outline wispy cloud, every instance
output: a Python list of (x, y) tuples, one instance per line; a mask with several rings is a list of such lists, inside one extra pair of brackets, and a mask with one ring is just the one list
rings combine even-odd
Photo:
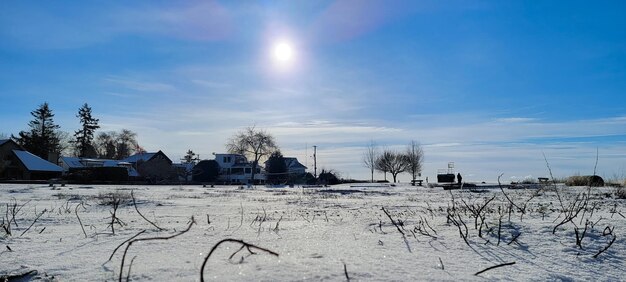
[(511, 117), (507, 118), (499, 118), (495, 120), (496, 122), (505, 123), (524, 123), (536, 121), (538, 119), (533, 118), (515, 117)]
[(103, 79), (107, 82), (115, 86), (120, 86), (127, 89), (132, 90), (143, 92), (166, 92), (175, 91), (176, 89), (175, 87), (169, 84), (159, 82), (143, 81), (130, 78), (116, 77), (113, 76)]

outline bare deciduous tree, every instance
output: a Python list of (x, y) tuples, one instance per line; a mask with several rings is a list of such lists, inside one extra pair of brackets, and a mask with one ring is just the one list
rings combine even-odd
[(258, 130), (253, 126), (245, 129), (235, 134), (228, 142), (226, 146), (229, 153), (241, 154), (252, 160), (252, 165), (251, 184), (254, 184), (254, 176), (255, 176), (259, 161), (263, 158), (278, 150), (277, 146), (272, 135), (262, 130)]
[(131, 130), (123, 129), (119, 133), (114, 131), (100, 132), (95, 139), (95, 145), (98, 157), (108, 159), (122, 159), (126, 158), (132, 154), (142, 152), (143, 150), (136, 140), (137, 134)]
[(417, 177), (421, 173), (424, 154), (421, 146), (417, 141), (412, 140), (407, 147), (405, 155), (408, 168), (406, 169), (411, 173), (413, 184)]
[(363, 156), (363, 162), (365, 166), (366, 167), (370, 169), (371, 173), (371, 182), (374, 182), (374, 172), (376, 169), (376, 162), (378, 155), (378, 150), (376, 145), (372, 139), (369, 144), (367, 146)]
[(386, 149), (377, 159), (377, 169), (384, 172), (388, 172), (392, 174), (394, 183), (396, 183), (397, 179), (397, 175), (404, 172), (408, 169), (408, 163), (405, 155), (391, 150)]

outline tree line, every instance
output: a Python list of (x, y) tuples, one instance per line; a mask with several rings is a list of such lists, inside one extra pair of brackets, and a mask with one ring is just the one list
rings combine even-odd
[(44, 103), (30, 113), (33, 118), (28, 124), (29, 129), (20, 131), (16, 137), (11, 133), (11, 138), (26, 150), (44, 159), (56, 161), (53, 156), (67, 155), (79, 157), (113, 159), (123, 159), (135, 153), (144, 151), (137, 142), (137, 134), (127, 129), (117, 131), (95, 132), (100, 128), (98, 119), (93, 117), (91, 107), (86, 103), (79, 108), (76, 115), (81, 126), (73, 135), (61, 130), (60, 126), (54, 122), (54, 114), (48, 103)]
[(388, 149), (384, 149), (380, 152), (377, 145), (372, 141), (367, 145), (363, 157), (363, 162), (364, 166), (370, 169), (371, 175), (371, 182), (374, 182), (374, 172), (377, 171), (384, 173), (386, 181), (386, 174), (389, 173), (392, 175), (394, 184), (397, 180), (397, 176), (401, 173), (410, 173), (414, 182), (421, 174), (424, 155), (421, 145), (413, 139), (407, 146), (404, 152)]

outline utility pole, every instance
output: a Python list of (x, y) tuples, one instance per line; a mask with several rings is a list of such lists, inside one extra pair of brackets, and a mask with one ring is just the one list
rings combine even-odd
[(314, 178), (317, 178), (317, 174), (316, 157), (316, 150), (317, 146), (315, 144), (313, 147), (314, 151), (313, 155), (314, 161)]

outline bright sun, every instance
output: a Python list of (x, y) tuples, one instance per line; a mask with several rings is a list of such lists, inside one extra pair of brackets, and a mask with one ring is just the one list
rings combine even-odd
[(279, 61), (284, 62), (290, 61), (293, 56), (293, 50), (290, 44), (286, 42), (280, 42), (274, 46), (273, 53), (275, 59)]

